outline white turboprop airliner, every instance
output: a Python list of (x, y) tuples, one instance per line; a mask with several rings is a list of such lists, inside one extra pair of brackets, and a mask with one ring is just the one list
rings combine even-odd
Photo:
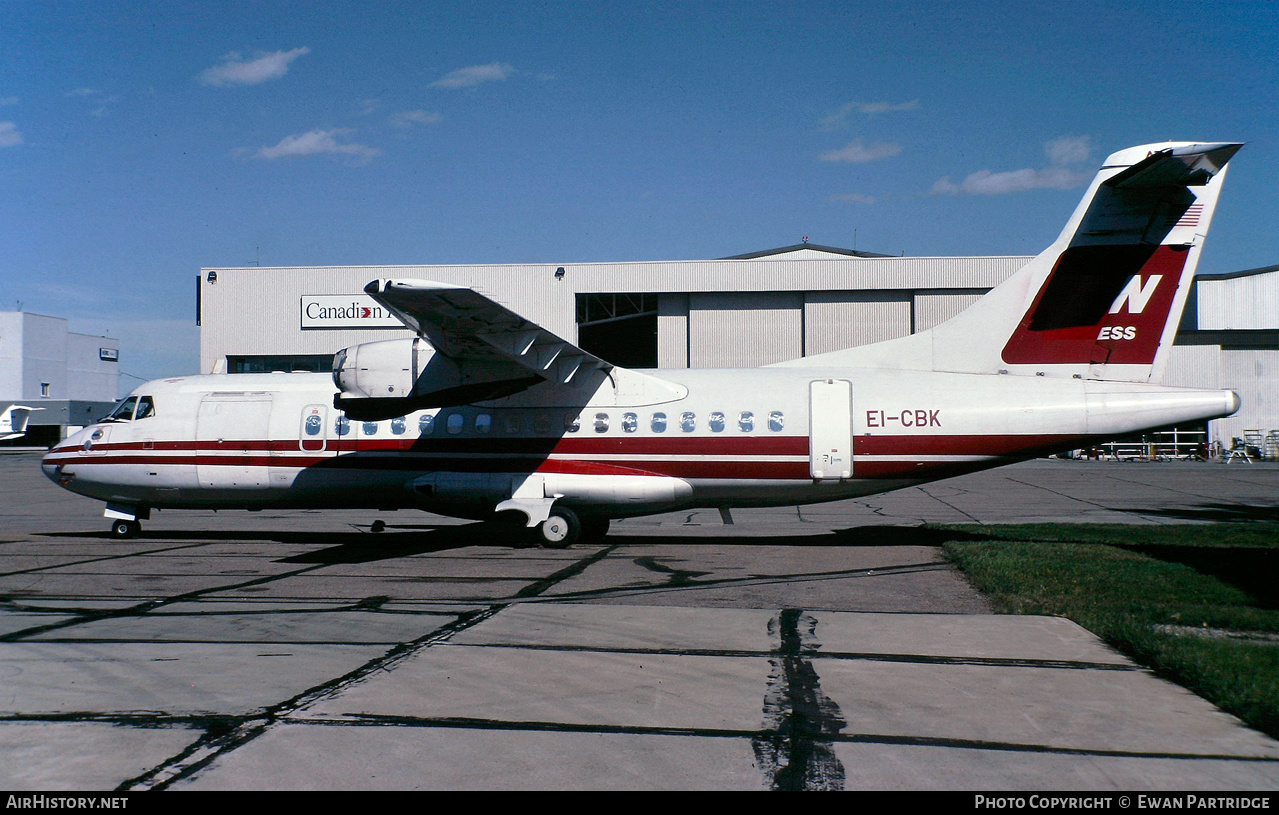
[(468, 288), (415, 280), (376, 280), (365, 290), (418, 334), (416, 338), (359, 344), (337, 353), (333, 374), (196, 375), (155, 381), (137, 388), (110, 416), (57, 444), (42, 461), (47, 476), (73, 492), (103, 500), (116, 536), (135, 536), (152, 508), (415, 508), (462, 518), (517, 517), (551, 547), (606, 533), (611, 519), (696, 507), (728, 508), (812, 503), (877, 493), (1072, 448), (1151, 428), (1230, 415), (1241, 403), (1233, 391), (1173, 388), (1159, 384), (1235, 143), (1162, 143), (1121, 150), (1107, 159), (1056, 243), (971, 307), (945, 324), (907, 337), (747, 370), (628, 370), (599, 359)]

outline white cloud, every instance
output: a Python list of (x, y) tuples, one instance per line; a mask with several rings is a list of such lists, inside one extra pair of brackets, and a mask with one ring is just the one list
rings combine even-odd
[(390, 117), (390, 122), (397, 127), (408, 128), (418, 125), (432, 125), (442, 121), (443, 116), (439, 113), (419, 109), (397, 112)]
[(999, 172), (983, 170), (971, 174), (956, 185), (949, 176), (939, 179), (930, 190), (930, 195), (947, 194), (999, 195), (1039, 189), (1069, 189), (1079, 187), (1091, 178), (1091, 172), (1074, 170), (1070, 166), (1090, 161), (1091, 155), (1090, 136), (1058, 138), (1045, 144), (1045, 152), (1051, 166), (1041, 169), (1029, 168)]
[(10, 147), (23, 143), (23, 139), (14, 122), (0, 122), (0, 148)]
[(470, 66), (453, 71), (430, 85), (434, 87), (453, 89), (471, 87), (490, 81), (502, 81), (515, 72), (509, 64), (495, 62), (485, 65)]
[(902, 151), (902, 147), (894, 143), (880, 142), (867, 146), (859, 139), (851, 142), (843, 148), (822, 153), (818, 156), (819, 160), (830, 162), (861, 163), (874, 161), (897, 155)]
[(19, 97), (13, 96), (11, 97), (6, 97), (0, 98), (0, 106), (7, 106), (11, 105), (18, 104), (19, 100)]
[(857, 108), (860, 112), (868, 114), (874, 114), (888, 112), (911, 111), (919, 109), (920, 103), (918, 99), (895, 104), (886, 102), (878, 102), (859, 105)]
[(365, 163), (381, 153), (378, 149), (355, 143), (340, 143), (336, 137), (352, 132), (348, 129), (321, 130), (317, 129), (303, 134), (286, 136), (275, 146), (261, 148), (254, 154), (255, 158), (271, 160), (275, 159), (325, 154), (338, 154), (349, 155)]
[(66, 92), (64, 95), (68, 97), (85, 96), (90, 96), (100, 93), (95, 89), (86, 87), (82, 87)]
[(822, 130), (830, 130), (842, 126), (853, 112), (858, 112), (869, 115), (890, 112), (911, 111), (919, 109), (921, 103), (918, 99), (900, 103), (879, 102), (869, 103), (846, 103), (837, 110), (821, 120)]
[(281, 77), (287, 73), (290, 63), (295, 59), (310, 52), (309, 47), (301, 47), (286, 51), (260, 53), (252, 60), (244, 60), (239, 53), (233, 52), (223, 57), (224, 63), (204, 70), (199, 76), (199, 80), (205, 84), (218, 86), (237, 85), (251, 85)]
[(1090, 137), (1083, 136), (1081, 137), (1062, 137), (1049, 142), (1045, 146), (1045, 151), (1052, 165), (1057, 166), (1089, 162), (1091, 158), (1092, 147)]
[(868, 205), (874, 204), (877, 201), (875, 197), (857, 193), (847, 193), (845, 194), (834, 194), (828, 197), (828, 201), (834, 201)]

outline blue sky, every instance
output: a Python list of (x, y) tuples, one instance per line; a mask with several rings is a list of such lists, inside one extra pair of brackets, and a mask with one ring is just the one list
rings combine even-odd
[(68, 317), (73, 329), (122, 339), (121, 370), (141, 379), (196, 371), (195, 278), (201, 266), (573, 262), (709, 258), (810, 241), (885, 253), (916, 255), (1035, 254), (1054, 238), (1101, 159), (1118, 148), (1167, 139), (1246, 141), (1235, 160), (1199, 271), (1225, 272), (1279, 263), (1279, 4), (1268, 2), (959, 3), (747, 2), (185, 3), (0, 0), (0, 306)]

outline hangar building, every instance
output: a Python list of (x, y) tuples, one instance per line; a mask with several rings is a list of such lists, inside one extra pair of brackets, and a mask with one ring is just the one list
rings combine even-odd
[[(536, 264), (205, 268), (197, 281), (197, 321), (201, 328), (201, 371), (206, 372), (329, 370), (334, 352), (357, 343), (412, 335), (361, 290), (376, 278), (416, 278), (472, 287), (553, 332), (614, 363), (633, 368), (751, 367), (893, 338), (928, 329), (957, 314), (1030, 260), (1029, 256), (947, 257), (895, 257), (805, 243), (717, 260)], [(1239, 390), (1245, 405), (1239, 415), (1211, 423), (1208, 437), (1225, 445), (1245, 431), (1279, 430), (1279, 266), (1227, 275), (1202, 276), (1182, 323), (1167, 384)]]
[(117, 397), (119, 340), (71, 332), (66, 319), (20, 311), (0, 312), (0, 411), (16, 403), (41, 409), (31, 413), (25, 437), (7, 443), (11, 445), (50, 445), (64, 437), (69, 429), (86, 425), (109, 413)]

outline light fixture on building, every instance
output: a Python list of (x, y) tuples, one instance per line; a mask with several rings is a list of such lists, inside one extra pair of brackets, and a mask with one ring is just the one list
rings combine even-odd
[(217, 272), (212, 270), (208, 272), (207, 279), (208, 284), (216, 284), (217, 280)]
[(564, 279), (566, 273), (565, 268), (561, 266), (557, 268), (554, 275), (556, 280), (560, 280)]

